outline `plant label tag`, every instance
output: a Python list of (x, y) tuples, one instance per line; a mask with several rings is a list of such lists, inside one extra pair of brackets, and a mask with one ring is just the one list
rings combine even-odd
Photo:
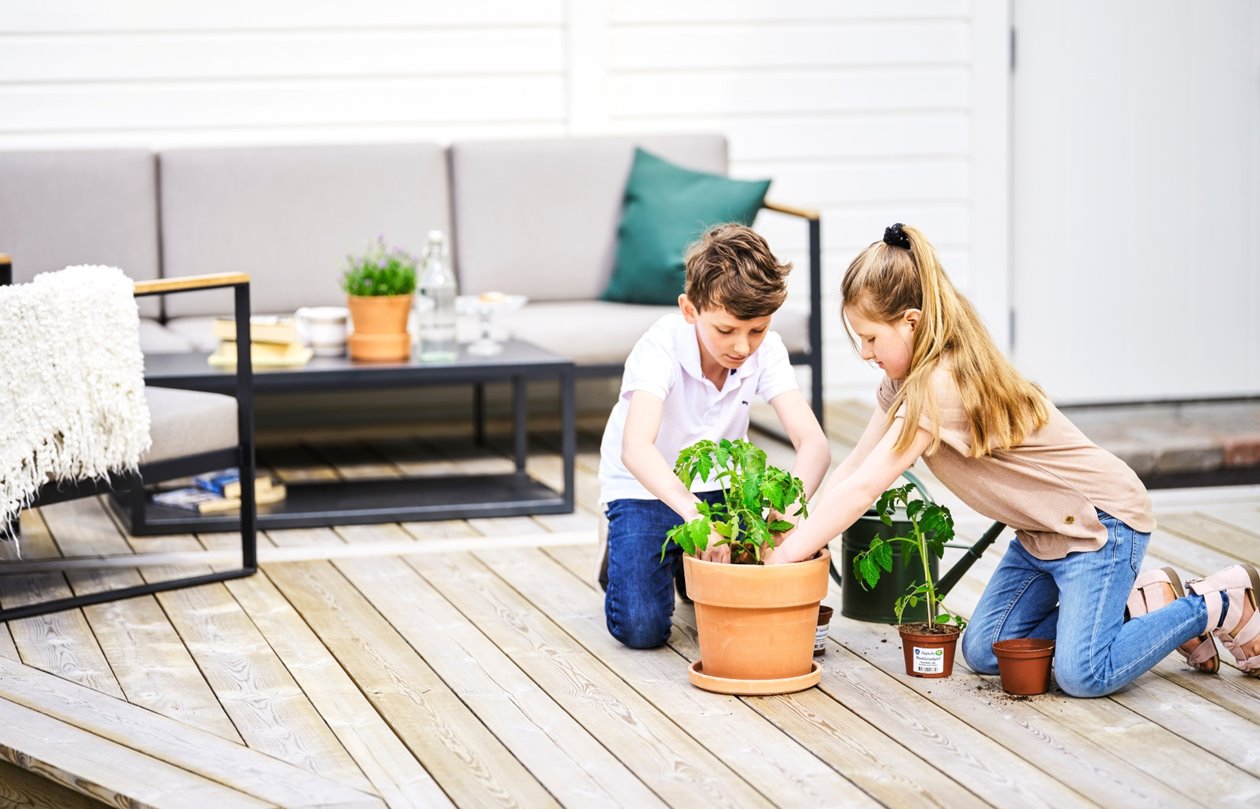
[(826, 646), (825, 642), (828, 636), (829, 625), (824, 624), (816, 628), (814, 647), (815, 652), (825, 651)]
[(927, 648), (913, 647), (913, 669), (914, 673), (935, 674), (944, 673), (944, 648)]

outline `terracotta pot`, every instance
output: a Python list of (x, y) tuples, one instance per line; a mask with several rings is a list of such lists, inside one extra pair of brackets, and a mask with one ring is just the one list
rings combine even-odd
[(928, 632), (928, 624), (905, 624), (898, 627), (902, 640), (906, 673), (911, 676), (926, 678), (942, 678), (951, 676), (956, 644), (961, 631), (955, 626), (939, 626), (940, 631)]
[(361, 361), (372, 362), (395, 362), (409, 358), (411, 349), (409, 333), (405, 332), (394, 334), (361, 334), (356, 332), (348, 336), (347, 345), (351, 358)]
[[(406, 329), (413, 299), (412, 295), (391, 296), (348, 296), (348, 305), (355, 331), (348, 339), (349, 355), (354, 359), (369, 360), (402, 360), (410, 357), (411, 342)], [(372, 339), (382, 335), (385, 339)]]
[(826, 648), (826, 639), (828, 635), (829, 623), (833, 615), (833, 608), (825, 605), (820, 605), (815, 637), (813, 655), (816, 657), (825, 654)]
[(750, 694), (787, 693), (816, 685), (822, 672), (813, 661), (814, 640), (818, 624), (820, 600), (827, 594), (830, 553), (825, 550), (812, 559), (794, 564), (767, 566), (712, 563), (684, 555), (684, 572), (688, 594), (695, 604), (701, 659), (693, 668), (691, 681), (699, 687), (723, 693)]
[(996, 642), (991, 646), (997, 658), (1002, 687), (1005, 692), (1016, 695), (1036, 695), (1049, 691), (1051, 667), (1055, 644), (1055, 640), (1030, 638), (1017, 638)]

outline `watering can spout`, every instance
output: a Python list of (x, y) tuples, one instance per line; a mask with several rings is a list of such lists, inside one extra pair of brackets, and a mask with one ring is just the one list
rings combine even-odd
[(1003, 523), (995, 522), (963, 555), (936, 583), (936, 590), (938, 597), (944, 598), (988, 547), (994, 543), (997, 538), (1006, 527)]

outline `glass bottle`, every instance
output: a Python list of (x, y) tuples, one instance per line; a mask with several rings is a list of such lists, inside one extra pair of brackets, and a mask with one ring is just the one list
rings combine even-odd
[(423, 257), (418, 294), (416, 299), (418, 335), (418, 359), (427, 362), (453, 362), (457, 355), (456, 330), (456, 310), (457, 282), (449, 261), (444, 233), (438, 229), (428, 233), (428, 243)]

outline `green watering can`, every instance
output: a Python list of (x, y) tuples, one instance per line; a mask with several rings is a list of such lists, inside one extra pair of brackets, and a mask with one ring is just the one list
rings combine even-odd
[[(922, 563), (905, 564), (902, 545), (898, 544), (893, 549), (893, 570), (883, 575), (875, 587), (867, 589), (856, 577), (849, 586), (841, 586), (841, 615), (859, 620), (892, 624), (898, 623), (893, 608), (894, 601), (911, 587), (923, 583)], [(911, 528), (909, 523), (894, 513), (892, 525), (885, 525), (873, 507), (842, 534), (841, 562), (838, 570), (833, 555), (829, 572), (837, 585), (843, 584), (841, 571), (852, 572), (854, 556), (869, 548), (872, 539), (878, 536), (885, 538), (908, 535)], [(939, 559), (929, 558), (929, 568), (939, 596), (943, 598), (1007, 526), (996, 521), (974, 545), (948, 544), (953, 548), (965, 548), (966, 552), (942, 578), (939, 574)], [(903, 616), (904, 622), (928, 621), (926, 603), (918, 607), (907, 609)], [(915, 485), (926, 500), (932, 502), (930, 495), (919, 479), (908, 470), (901, 476)]]

